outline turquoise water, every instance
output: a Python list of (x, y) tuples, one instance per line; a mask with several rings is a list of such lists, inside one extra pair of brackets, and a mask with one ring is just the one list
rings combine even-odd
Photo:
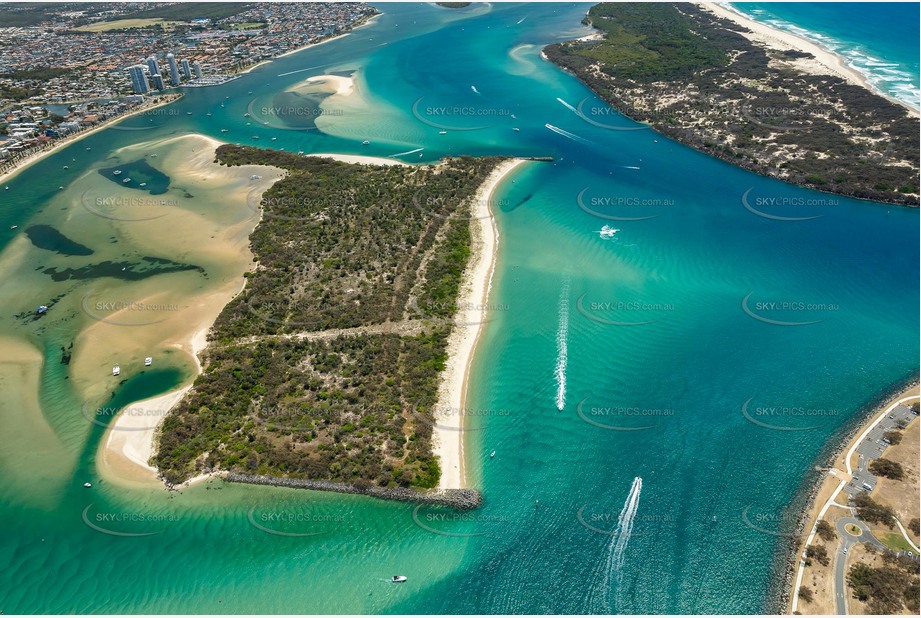
[[(0, 242), (5, 243), (59, 192), (42, 178), (65, 187), (82, 173), (110, 167), (109, 153), (122, 145), (187, 132), (292, 151), (347, 152), (430, 162), (449, 154), (554, 156), (554, 163), (529, 163), (503, 185), (494, 203), (501, 239), (489, 315), (475, 361), (468, 404), (478, 421), (465, 436), (471, 479), (485, 494), (484, 508), (463, 519), (444, 511), (338, 495), (207, 483), (175, 494), (96, 483), (86, 490), (104, 428), (85, 421), (59, 359), (68, 332), (35, 335), (46, 356), (40, 395), (43, 413), (74, 460), (39, 470), (14, 466), (4, 471), (2, 524), (0, 609), (10, 613), (69, 612), (282, 612), (485, 613), (504, 612), (757, 613), (774, 609), (776, 579), (789, 541), (785, 534), (823, 453), (884, 391), (910, 377), (918, 366), (918, 212), (811, 192), (747, 173), (643, 130), (611, 130), (584, 121), (567, 106), (604, 107), (577, 80), (539, 59), (542, 44), (583, 34), (579, 22), (589, 5), (497, 5), (449, 12), (429, 5), (386, 5), (374, 24), (339, 40), (272, 62), (223, 87), (192, 90), (166, 114), (136, 117), (73, 145), (16, 176), (0, 205)], [(263, 103), (313, 75), (354, 73), (368, 104), (329, 114), (328, 135), (305, 123), (258, 123)], [(171, 370), (150, 372), (116, 390), (107, 406), (118, 406), (174, 387), (183, 377)], [(636, 129), (631, 121), (609, 114), (603, 124)], [(411, 578), (400, 587), (382, 581), (397, 572)], [(621, 230), (610, 240), (598, 234), (604, 224)], [(757, 216), (746, 205), (767, 215), (809, 220), (784, 221)]]
[(755, 19), (809, 38), (826, 48), (843, 55), (852, 66), (866, 75), (872, 84), (882, 92), (899, 99), (916, 109), (921, 106), (919, 84), (921, 80), (921, 66), (919, 62), (918, 26), (921, 17), (918, 3), (904, 2), (872, 2), (830, 3), (808, 2), (751, 3), (745, 2), (731, 5)]

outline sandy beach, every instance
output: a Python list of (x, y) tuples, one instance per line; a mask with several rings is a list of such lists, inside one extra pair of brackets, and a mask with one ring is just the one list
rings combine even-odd
[(183, 95), (180, 95), (150, 104), (145, 104), (130, 112), (102, 122), (92, 128), (73, 135), (58, 139), (48, 148), (30, 155), (18, 162), (14, 168), (0, 174), (0, 183), (6, 181), (33, 164), (54, 153), (65, 146), (79, 141), (118, 122), (139, 114), (171, 103), (179, 99)]
[(458, 304), (461, 308), (455, 318), (456, 325), (447, 341), (448, 360), (441, 378), (438, 402), (435, 407), (436, 423), (433, 434), (434, 453), (439, 457), (442, 472), (438, 489), (454, 489), (466, 487), (464, 452), (463, 411), (465, 405), (469, 371), (483, 323), (487, 318), (487, 304), (498, 249), (499, 233), (490, 208), (490, 201), (499, 184), (524, 162), (521, 158), (502, 162), (490, 175), (477, 192), (472, 209), (472, 256), (464, 275)]
[[(249, 236), (259, 219), (248, 205), (283, 175), (283, 171), (264, 166), (223, 167), (213, 162), (215, 149), (223, 142), (199, 135), (190, 135), (134, 145), (124, 156), (133, 156), (133, 150), (163, 150), (161, 161), (173, 180), (193, 191), (205, 211), (197, 212), (178, 206), (161, 218), (122, 224), (122, 234), (141, 248), (147, 241), (155, 244), (149, 248), (163, 250), (162, 239), (182, 250), (184, 258), (199, 264), (208, 264), (213, 282), (183, 288), (181, 283), (152, 291), (159, 303), (172, 302), (182, 309), (169, 313), (153, 327), (132, 328), (118, 325), (133, 320), (126, 310), (114, 313), (90, 325), (79, 334), (72, 363), (73, 380), (88, 401), (98, 401), (101, 380), (114, 356), (112, 350), (116, 350), (124, 373), (139, 370), (141, 358), (151, 350), (155, 360), (177, 352), (193, 366), (192, 376), (182, 387), (160, 396), (130, 404), (117, 415), (100, 444), (98, 456), (100, 474), (110, 480), (129, 484), (157, 484), (156, 470), (148, 463), (154, 451), (156, 433), (160, 423), (174, 405), (182, 399), (201, 370), (198, 354), (205, 348), (207, 333), (224, 307), (244, 286), (243, 274), (250, 264)], [(128, 283), (106, 293), (138, 298)]]
[(720, 17), (727, 19), (750, 30), (741, 34), (750, 40), (773, 49), (782, 50), (792, 49), (812, 54), (815, 59), (799, 59), (788, 63), (805, 72), (812, 74), (830, 74), (841, 78), (853, 84), (866, 88), (872, 92), (904, 107), (914, 116), (919, 116), (918, 112), (897, 99), (875, 89), (861, 72), (850, 66), (843, 57), (823, 48), (817, 44), (797, 35), (774, 28), (750, 18), (732, 9), (720, 4), (705, 2), (696, 3)]
[(379, 157), (359, 155), (352, 155), (329, 153), (309, 153), (305, 156), (323, 157), (330, 158), (338, 161), (355, 164), (376, 165), (385, 165), (389, 166), (398, 165), (410, 165), (406, 163), (395, 159)]

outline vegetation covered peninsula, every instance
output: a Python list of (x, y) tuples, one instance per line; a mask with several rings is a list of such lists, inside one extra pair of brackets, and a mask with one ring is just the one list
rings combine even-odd
[(359, 488), (432, 488), (439, 482), (440, 468), (432, 449), (433, 412), (462, 277), (471, 253), (470, 211), (474, 195), (501, 158), (450, 158), (434, 166), (389, 166), (361, 165), (225, 144), (217, 149), (217, 161), (227, 165), (264, 164), (286, 169), (288, 174), (262, 195), (262, 219), (250, 238), (255, 261), (243, 291), (223, 310), (209, 334), (209, 344), (202, 356), (203, 370), (190, 391), (163, 422), (153, 462), (168, 483), (179, 483), (203, 471), (222, 470), (237, 474), (345, 484)]
[[(909, 205), (918, 205), (919, 149), (919, 122), (905, 108), (827, 71), (816, 70), (813, 54), (746, 38), (749, 30), (698, 6), (684, 3), (662, 4), (632, 3), (602, 3), (591, 8), (584, 22), (598, 29), (602, 36), (548, 46), (544, 51), (551, 61), (575, 74), (611, 107), (669, 137), (741, 167), (799, 185), (853, 197)], [(583, 105), (578, 108), (583, 119), (599, 126), (613, 125), (612, 120)]]

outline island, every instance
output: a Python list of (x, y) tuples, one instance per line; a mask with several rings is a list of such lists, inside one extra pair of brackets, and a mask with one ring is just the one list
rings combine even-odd
[[(438, 486), (443, 472), (433, 446), (435, 411), (465, 274), (471, 255), (472, 216), (482, 185), (515, 162), (496, 157), (446, 159), (436, 165), (418, 166), (357, 164), (242, 146), (222, 145), (216, 151), (217, 161), (225, 165), (267, 165), (286, 170), (286, 175), (263, 194), (258, 204), (263, 216), (250, 238), (254, 261), (243, 291), (224, 308), (211, 330), (202, 357), (203, 373), (161, 424), (152, 463), (167, 484), (174, 485), (206, 472), (222, 471), (229, 480), (351, 492), (401, 499)], [(464, 506), (478, 501), (461, 493)]]
[(622, 130), (630, 127), (616, 125), (608, 106), (662, 134), (708, 154), (757, 173), (817, 190), (868, 200), (915, 206), (919, 204), (919, 121), (916, 113), (871, 91), (865, 80), (848, 67), (838, 65), (836, 57), (797, 37), (779, 35), (722, 7), (682, 3), (604, 3), (592, 6), (583, 22), (597, 29), (597, 34), (544, 48), (545, 57), (575, 75), (603, 101), (594, 106), (583, 100), (575, 112), (592, 125)]

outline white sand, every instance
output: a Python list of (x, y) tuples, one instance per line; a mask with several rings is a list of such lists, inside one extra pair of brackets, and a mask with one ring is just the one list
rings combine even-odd
[(355, 164), (378, 165), (385, 165), (389, 166), (396, 165), (408, 165), (408, 164), (398, 160), (388, 158), (359, 155), (352, 155), (328, 153), (310, 153), (305, 156), (325, 157), (334, 159), (338, 161)]
[(504, 162), (497, 167), (478, 190), (473, 207), (473, 255), (464, 275), (458, 304), (461, 308), (455, 318), (456, 325), (448, 341), (448, 360), (441, 378), (438, 402), (435, 407), (436, 424), (433, 434), (434, 452), (439, 458), (442, 471), (439, 489), (466, 487), (464, 464), (463, 414), (466, 397), (468, 375), (482, 324), (487, 318), (487, 302), (492, 280), (499, 239), (498, 230), (489, 205), (493, 194), (500, 183), (517, 167), (524, 162), (521, 158)]
[(721, 5), (707, 2), (697, 2), (699, 6), (710, 11), (718, 16), (732, 21), (750, 30), (750, 33), (739, 33), (750, 40), (773, 49), (782, 50), (792, 49), (812, 54), (816, 59), (798, 59), (789, 63), (808, 74), (834, 75), (870, 91), (904, 107), (914, 116), (918, 116), (918, 111), (909, 107), (903, 102), (876, 90), (861, 72), (850, 66), (843, 57), (828, 50), (809, 40), (791, 33), (777, 29), (749, 18), (731, 9)]

